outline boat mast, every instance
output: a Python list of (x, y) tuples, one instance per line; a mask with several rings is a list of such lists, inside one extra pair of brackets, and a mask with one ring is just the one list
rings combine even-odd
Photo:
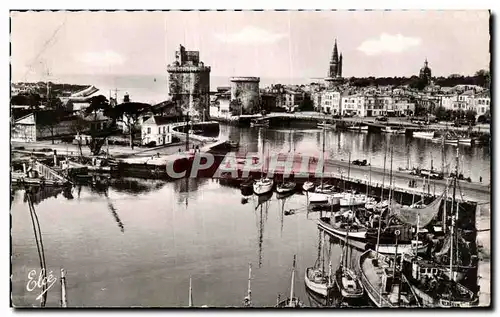
[(452, 207), (451, 211), (452, 210), (455, 203), (457, 204), (456, 209), (456, 215), (452, 215), (450, 233), (450, 266), (450, 280), (454, 280), (453, 273), (453, 251), (454, 237), (455, 217), (458, 213), (458, 209), (459, 205), (457, 201), (456, 200), (456, 190), (458, 174), (459, 154), (459, 150), (457, 146), (456, 155), (456, 163), (455, 170), (454, 185), (453, 190)]
[(386, 162), (387, 150), (387, 146), (386, 144), (384, 151), (384, 160), (383, 177), (382, 181), (381, 196), (381, 201), (385, 200), (384, 199), (384, 190), (385, 180)]
[(247, 296), (247, 300), (245, 304), (247, 307), (252, 305), (251, 296), (251, 263), (249, 263), (249, 268), (248, 285)]
[(322, 142), (323, 140), (322, 149), (322, 166), (321, 181), (320, 188), (323, 189), (323, 180), (325, 168), (324, 156), (325, 150), (325, 137), (326, 135), (325, 130), (325, 126), (323, 126), (323, 133)]
[(325, 234), (324, 230), (322, 236), (321, 241), (322, 239), (321, 247), (322, 245), (321, 252), (321, 258), (322, 272), (322, 276), (324, 276), (325, 270), (325, 261), (324, 248), (325, 238)]
[(393, 172), (393, 147), (391, 147), (391, 154), (390, 171), (390, 178), (389, 183), (390, 181), (389, 188), (389, 205), (392, 205), (392, 194), (393, 196), (392, 190)]
[(192, 279), (190, 276), (189, 283), (189, 307), (193, 307), (193, 303), (192, 290)]
[(291, 287), (289, 303), (289, 307), (293, 307), (293, 303), (294, 285), (295, 271), (296, 259), (296, 255), (294, 255), (293, 262), (292, 274), (291, 283)]
[(446, 205), (448, 193), (448, 179), (446, 179), (445, 189), (445, 193), (443, 209), (443, 216), (442, 221), (443, 233), (446, 233), (447, 219), (447, 207)]
[(366, 195), (368, 198), (369, 193), (369, 189), (371, 186), (371, 158), (370, 156), (369, 169), (369, 183), (366, 189)]

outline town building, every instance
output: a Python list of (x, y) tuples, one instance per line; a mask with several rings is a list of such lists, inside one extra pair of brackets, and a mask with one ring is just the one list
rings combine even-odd
[(182, 110), (183, 114), (188, 114), (194, 120), (202, 120), (204, 114), (209, 114), (210, 98), (210, 74), (211, 68), (200, 61), (199, 51), (186, 51), (184, 47), (180, 45), (179, 50), (176, 52), (175, 61), (171, 64), (167, 66), (168, 75), (169, 95), (178, 106)]
[(229, 87), (227, 90), (221, 87), (215, 95), (215, 99), (211, 102), (210, 109), (210, 117), (229, 119), (232, 116), (230, 104), (231, 98), (231, 92)]
[(175, 116), (152, 116), (143, 122), (141, 129), (141, 144), (145, 145), (149, 144), (153, 144), (156, 146), (164, 145), (172, 143), (172, 130), (176, 123), (178, 123), (179, 117)]
[(327, 77), (324, 79), (327, 85), (330, 89), (339, 85), (343, 82), (342, 74), (342, 70), (343, 60), (342, 53), (339, 57), (337, 45), (337, 41), (335, 38), (335, 42), (331, 60), (330, 60), (328, 72)]
[(359, 95), (355, 94), (356, 95), (345, 95), (341, 97), (341, 102), (342, 116), (354, 116), (365, 117), (366, 115), (365, 103), (365, 99), (363, 95)]
[(478, 117), (485, 114), (490, 111), (491, 99), (490, 95), (489, 94), (487, 90), (476, 95), (474, 99), (474, 106), (473, 110), (476, 112), (476, 116)]
[(287, 109), (291, 109), (295, 107), (297, 107), (301, 104), (305, 97), (305, 92), (298, 90), (296, 90), (286, 89), (283, 95), (284, 96), (282, 108), (283, 107)]
[(56, 137), (72, 135), (76, 133), (75, 127), (76, 127), (75, 123), (78, 119), (77, 116), (70, 115), (70, 116), (61, 117), (56, 111), (50, 110), (34, 112), (19, 118), (14, 121), (11, 127), (11, 138), (13, 141), (24, 142), (36, 142), (45, 139), (51, 139)]
[(322, 112), (326, 114), (339, 115), (342, 113), (341, 104), (341, 95), (339, 91), (333, 90), (325, 90), (327, 91), (323, 91), (321, 98), (321, 108)]

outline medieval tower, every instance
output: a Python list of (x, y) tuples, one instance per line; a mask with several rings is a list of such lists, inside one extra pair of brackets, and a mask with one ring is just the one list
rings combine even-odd
[(342, 75), (342, 67), (343, 59), (342, 54), (338, 54), (337, 42), (335, 39), (335, 42), (332, 57), (330, 61), (328, 73), (327, 78), (324, 79), (327, 83), (329, 88), (332, 88), (342, 83), (343, 80)]
[(167, 66), (168, 75), (169, 95), (176, 104), (179, 110), (186, 115), (188, 114), (194, 120), (209, 119), (210, 89), (210, 74), (211, 68), (200, 61), (199, 55), (199, 51), (187, 51), (181, 44), (176, 54), (175, 62)]

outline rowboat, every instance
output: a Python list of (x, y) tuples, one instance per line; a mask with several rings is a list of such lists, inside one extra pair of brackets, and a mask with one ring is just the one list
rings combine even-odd
[(364, 125), (356, 125), (352, 126), (349, 126), (348, 129), (354, 131), (364, 132), (368, 132), (368, 126)]

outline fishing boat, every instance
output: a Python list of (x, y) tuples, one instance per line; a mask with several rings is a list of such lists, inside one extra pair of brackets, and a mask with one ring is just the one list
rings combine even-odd
[(406, 133), (406, 129), (401, 127), (402, 128), (394, 128), (390, 126), (386, 126), (381, 129), (381, 132), (385, 133), (398, 134), (404, 134)]
[(292, 271), (291, 283), (290, 290), (290, 297), (284, 300), (280, 300), (280, 296), (278, 293), (278, 299), (277, 303), (275, 307), (280, 308), (301, 308), (306, 306), (303, 303), (299, 298), (294, 296), (295, 271), (296, 267), (296, 255), (294, 255)]
[(401, 273), (396, 266), (396, 261), (391, 261), (390, 257), (383, 255), (372, 250), (366, 250), (359, 258), (357, 262), (360, 275), (361, 281), (370, 299), (377, 307), (382, 308), (411, 307), (416, 307), (420, 306), (404, 274)]
[(436, 263), (411, 254), (406, 254), (403, 258), (403, 269), (414, 292), (424, 307), (472, 307), (477, 305), (478, 301), (478, 296), (464, 285), (449, 279), (448, 275), (440, 269)]
[(360, 281), (354, 271), (349, 268), (350, 261), (348, 257), (348, 250), (349, 228), (347, 228), (347, 232), (345, 244), (343, 250), (339, 267), (336, 272), (335, 277), (335, 283), (338, 289), (343, 297), (349, 299), (354, 299), (361, 298), (364, 293), (364, 289)]
[(323, 248), (325, 240), (324, 231), (320, 230), (320, 238), (318, 248), (318, 256), (315, 265), (311, 267), (306, 268), (304, 280), (307, 289), (322, 296), (327, 297), (330, 293), (334, 285), (332, 278), (331, 261), (329, 264), (329, 269), (327, 274), (324, 266), (325, 258)]
[[(270, 178), (266, 176), (264, 176), (264, 173), (265, 159), (262, 165), (262, 169), (261, 171), (262, 177), (254, 182), (253, 185), (253, 190), (256, 195), (263, 195), (268, 193), (272, 191), (274, 183), (274, 181)], [(262, 153), (264, 157), (264, 143), (263, 141), (262, 149)]]
[(435, 132), (433, 131), (414, 131), (412, 135), (413, 135), (414, 138), (428, 139), (431, 140), (434, 138)]
[[(366, 227), (355, 222), (351, 224), (346, 224), (343, 220), (344, 216), (337, 214), (330, 217), (321, 217), (318, 221), (318, 226), (328, 232), (344, 237), (346, 236), (348, 232), (347, 227), (349, 227), (349, 237), (362, 240), (366, 239), (367, 228)], [(348, 211), (345, 213), (352, 213), (352, 211)]]

